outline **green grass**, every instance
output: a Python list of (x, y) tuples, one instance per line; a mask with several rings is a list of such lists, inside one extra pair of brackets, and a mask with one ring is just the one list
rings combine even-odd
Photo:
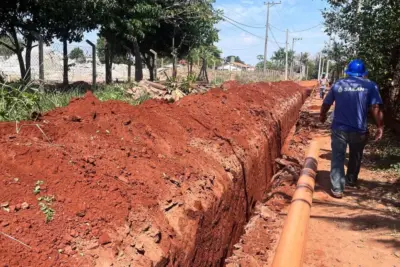
[(63, 107), (68, 105), (71, 99), (81, 97), (85, 94), (79, 89), (73, 89), (73, 90), (66, 92), (50, 92), (41, 94), (40, 101), (39, 99), (38, 106), (40, 107), (40, 111), (42, 112), (46, 112), (54, 109), (59, 107)]
[(379, 143), (372, 142), (367, 146), (366, 157), (370, 161), (372, 162), (372, 169), (391, 172), (400, 175), (400, 138), (393, 131), (388, 130), (384, 132), (384, 137)]
[(221, 77), (217, 77), (217, 78), (212, 80), (211, 83), (211, 84), (215, 86), (219, 86), (220, 85), (226, 81), (225, 79)]
[[(72, 88), (67, 91), (55, 90), (44, 92), (43, 88), (37, 85), (31, 84), (11, 83), (13, 84), (0, 84), (0, 121), (15, 121), (28, 120), (33, 118), (32, 114), (47, 112), (56, 108), (67, 106), (71, 99), (84, 96), (85, 92), (81, 87)], [(127, 93), (127, 89), (132, 88), (135, 84), (114, 84), (112, 85), (100, 85), (94, 92), (95, 96), (101, 101), (114, 100), (122, 101), (134, 105), (138, 105), (151, 98), (150, 94), (146, 93), (137, 98), (133, 98), (130, 94)]]

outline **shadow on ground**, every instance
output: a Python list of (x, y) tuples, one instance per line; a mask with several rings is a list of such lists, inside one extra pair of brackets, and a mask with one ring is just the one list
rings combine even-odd
[[(394, 183), (375, 181), (363, 180), (361, 177), (358, 182), (358, 188), (346, 188), (345, 195), (354, 198), (356, 202), (360, 205), (360, 208), (367, 208), (371, 206), (365, 203), (374, 202), (379, 203), (385, 206), (389, 206), (393, 207), (400, 208), (400, 200), (396, 197), (399, 193), (400, 187), (400, 181), (395, 181)], [(316, 184), (315, 191), (322, 191), (330, 194), (331, 187), (330, 178), (330, 173), (327, 171), (319, 171), (318, 174)]]

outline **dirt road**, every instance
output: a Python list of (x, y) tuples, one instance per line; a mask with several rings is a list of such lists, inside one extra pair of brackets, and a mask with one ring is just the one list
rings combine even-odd
[[(376, 168), (385, 166), (382, 161), (377, 161), (376, 154), (373, 150), (374, 144), (367, 146), (365, 161), (360, 174), (360, 189), (346, 189), (344, 198), (340, 200), (333, 199), (328, 193), (330, 189), (330, 179), (329, 175), (331, 154), (329, 131), (326, 127), (320, 127), (314, 131), (314, 137), (321, 137), (321, 149), (319, 161), (319, 172), (309, 228), (305, 262), (304, 266), (313, 267), (359, 266), (366, 267), (400, 267), (400, 241), (399, 192), (400, 188), (399, 177), (392, 172), (373, 170)], [(320, 99), (314, 98), (311, 102), (309, 109), (311, 118), (317, 119), (321, 103)]]
[[(303, 267), (340, 267), (344, 266), (359, 267), (400, 267), (400, 237), (399, 233), (400, 225), (399, 215), (400, 181), (399, 175), (389, 169), (390, 165), (400, 161), (400, 139), (389, 132), (385, 133), (385, 137), (382, 142), (368, 145), (361, 174), (361, 187), (356, 190), (346, 190), (346, 195), (344, 199), (340, 200), (333, 199), (329, 194), (330, 188), (330, 180), (329, 176), (331, 151), (329, 123), (320, 126), (318, 119), (321, 102), (315, 95), (307, 100), (303, 108), (294, 133), (287, 142), (286, 148), (282, 151), (285, 156), (297, 158), (298, 162), (303, 162), (304, 153), (310, 140), (319, 138), (321, 142), (321, 148), (319, 162), (319, 171), (309, 227)], [(276, 179), (274, 188), (266, 196), (264, 202), (257, 205), (255, 214), (246, 227), (246, 232), (235, 246), (234, 254), (227, 261), (229, 267), (245, 266), (254, 267), (271, 266), (274, 254), (287, 213), (298, 175), (292, 172), (285, 172)], [(302, 86), (313, 87), (313, 83), (306, 83)], [(375, 169), (379, 167), (380, 171)]]

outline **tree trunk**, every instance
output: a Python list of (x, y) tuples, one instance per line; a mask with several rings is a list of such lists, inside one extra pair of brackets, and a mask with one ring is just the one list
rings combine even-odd
[(154, 55), (150, 54), (143, 54), (143, 58), (145, 59), (145, 63), (148, 69), (149, 69), (150, 81), (154, 81), (155, 79), (154, 70), (155, 72), (155, 60)]
[(68, 53), (68, 47), (67, 38), (64, 38), (63, 41), (63, 83), (64, 85), (68, 85), (69, 84), (68, 75), (69, 69), (68, 64), (69, 66)]
[(136, 40), (133, 43), (133, 47), (135, 58), (135, 81), (137, 82), (141, 82), (139, 81), (143, 80), (143, 68), (142, 59), (139, 46)]
[(112, 82), (112, 55), (111, 47), (110, 43), (106, 40), (105, 41), (105, 59), (106, 77), (106, 84), (111, 84)]
[(26, 71), (24, 79), (24, 81), (29, 82), (31, 79), (31, 54), (33, 42), (33, 40), (31, 36), (28, 36), (27, 39), (26, 47), (25, 62), (25, 67)]
[(24, 61), (23, 56), (22, 54), (23, 50), (20, 46), (17, 35), (14, 27), (12, 29), (10, 32), (13, 39), (13, 41), (15, 45), (15, 52), (17, 56), (19, 64), (20, 69), (21, 79), (24, 80), (26, 74), (26, 70)]
[(207, 70), (207, 62), (206, 58), (202, 58), (202, 65), (201, 70), (199, 74), (198, 79), (200, 81), (204, 81), (208, 83), (209, 83), (208, 75)]
[(148, 67), (149, 71), (150, 79), (150, 81), (154, 81), (155, 80), (154, 77), (154, 66), (150, 64)]
[(21, 49), (18, 49), (17, 56), (20, 68), (21, 79), (24, 80), (26, 74), (26, 70), (24, 61)]

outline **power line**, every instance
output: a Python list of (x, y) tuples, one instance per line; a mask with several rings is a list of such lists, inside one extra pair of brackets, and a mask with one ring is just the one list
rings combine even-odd
[(260, 39), (264, 40), (266, 39), (253, 33), (235, 24), (228, 19), (229, 20), (225, 19), (225, 21), (240, 29), (245, 32)]
[[(265, 41), (265, 38), (264, 38), (249, 31), (239, 26), (233, 22), (231, 22), (229, 18), (227, 18), (223, 21), (227, 22), (241, 30), (253, 36)], [(278, 42), (276, 41), (277, 45), (278, 43), (282, 44), (286, 44), (283, 42)], [(271, 42), (270, 40), (269, 42)]]
[[(289, 33), (298, 33), (308, 31), (312, 29), (316, 28), (324, 24), (320, 23), (319, 24), (306, 29), (295, 31), (289, 31)], [(283, 30), (271, 24), (270, 25), (270, 26), (277, 30), (281, 31), (282, 32), (286, 32), (286, 30)]]
[(277, 30), (282, 32), (286, 32), (286, 30), (283, 30), (271, 24), (269, 24), (271, 30), (271, 27)]
[(265, 26), (261, 26), (263, 27), (257, 26), (253, 26), (242, 23), (235, 20), (224, 15), (221, 15), (221, 16), (234, 22), (238, 24), (246, 27), (258, 29), (263, 29), (267, 27)]
[(322, 23), (319, 23), (319, 24), (309, 28), (303, 30), (295, 31), (290, 32), (292, 33), (296, 33), (308, 31), (312, 29), (316, 28), (322, 25)]
[(280, 47), (280, 45), (278, 43), (272, 30), (270, 26), (269, 29), (271, 32), (271, 34), (277, 46), (281, 49), (283, 47)]

